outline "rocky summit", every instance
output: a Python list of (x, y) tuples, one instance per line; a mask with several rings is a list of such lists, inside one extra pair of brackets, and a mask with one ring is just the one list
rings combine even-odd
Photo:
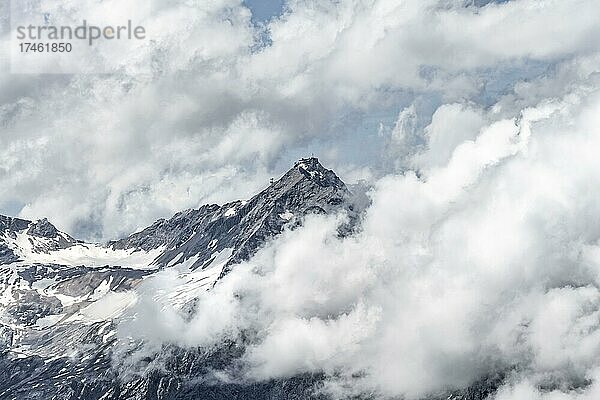
[[(173, 269), (186, 282), (166, 295), (181, 313), (194, 313), (193, 302), (199, 293), (210, 290), (239, 263), (248, 259), (270, 240), (284, 231), (300, 226), (307, 215), (343, 212), (348, 216), (348, 224), (340, 229), (340, 235), (350, 235), (359, 223), (364, 204), (333, 172), (323, 167), (315, 157), (298, 160), (287, 173), (250, 199), (221, 205), (211, 204), (177, 213), (172, 218), (159, 220), (143, 230), (125, 238), (104, 243), (88, 243), (74, 239), (44, 219), (36, 221), (0, 216), (0, 399), (94, 399), (327, 399), (320, 389), (324, 379), (324, 374), (305, 374), (268, 381), (222, 381), (205, 378), (217, 370), (228, 370), (243, 353), (245, 342), (225, 342), (215, 348), (183, 348), (166, 343), (149, 356), (123, 364), (119, 341), (128, 340), (116, 334), (118, 325), (136, 301), (139, 284), (162, 271)], [(482, 399), (500, 384), (500, 378), (492, 377), (465, 390), (443, 394), (441, 398), (464, 399)]]

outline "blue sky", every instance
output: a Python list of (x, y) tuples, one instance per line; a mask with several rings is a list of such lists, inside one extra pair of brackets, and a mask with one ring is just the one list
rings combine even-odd
[(259, 22), (263, 22), (268, 20), (272, 17), (278, 15), (282, 12), (282, 9), (284, 2), (283, 0), (244, 0), (244, 2), (252, 11), (254, 19)]

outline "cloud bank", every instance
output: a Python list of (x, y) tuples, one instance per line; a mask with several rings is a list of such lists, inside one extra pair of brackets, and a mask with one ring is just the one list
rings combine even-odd
[[(367, 177), (375, 185), (361, 232), (340, 240), (335, 231), (343, 216), (310, 218), (301, 229), (285, 233), (227, 276), (211, 291), (200, 295), (196, 317), (186, 321), (174, 310), (143, 296), (137, 304), (138, 319), (126, 327), (125, 335), (135, 330), (149, 343), (173, 342), (187, 346), (211, 346), (226, 338), (252, 333), (241, 366), (245, 379), (265, 379), (323, 370), (328, 377), (326, 390), (340, 397), (363, 392), (414, 399), (464, 386), (499, 371), (508, 377), (493, 400), (597, 398), (600, 363), (600, 241), (600, 171), (596, 149), (600, 146), (599, 46), (600, 16), (592, 0), (513, 1), (484, 4), (462, 1), (287, 1), (281, 15), (257, 25), (243, 2), (233, 0), (176, 2), (145, 1), (139, 16), (156, 42), (123, 59), (152, 67), (151, 73), (77, 76), (0, 76), (0, 184), (0, 204), (26, 217), (46, 216), (75, 235), (100, 238), (119, 236), (182, 208), (248, 196), (289, 165), (289, 159), (313, 150), (348, 181)], [(154, 290), (171, 290), (179, 284), (173, 271), (165, 271), (148, 285)], [(90, 9), (63, 9), (75, 20)]]

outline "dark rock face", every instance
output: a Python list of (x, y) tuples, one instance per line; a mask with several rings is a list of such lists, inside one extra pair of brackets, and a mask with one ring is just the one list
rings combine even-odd
[[(183, 400), (202, 399), (225, 400), (259, 400), (263, 399), (278, 400), (324, 400), (328, 397), (318, 392), (320, 376), (300, 375), (291, 378), (249, 383), (224, 383), (220, 384), (200, 381), (196, 370), (191, 374), (175, 375), (172, 370), (162, 371), (155, 370), (144, 375), (123, 381), (110, 367), (109, 359), (100, 357), (91, 359), (83, 365), (76, 366), (64, 359), (58, 359), (48, 362), (38, 357), (12, 360), (0, 354), (0, 398), (8, 400), (34, 399), (77, 400)], [(179, 368), (191, 367), (196, 363), (207, 364), (206, 360), (202, 358), (184, 363)]]
[(59, 314), (62, 310), (62, 305), (58, 298), (51, 296), (46, 296), (42, 297), (36, 290), (14, 290), (15, 300), (8, 304), (6, 311), (10, 315), (15, 319), (15, 322), (20, 323), (26, 326), (32, 325), (36, 323), (38, 319), (50, 315)]
[(31, 224), (28, 229), (27, 233), (33, 236), (49, 238), (55, 238), (58, 234), (58, 230), (45, 218)]
[(31, 223), (31, 221), (24, 220), (22, 219), (3, 216), (0, 215), (0, 232), (15, 231), (21, 231), (26, 229)]
[(0, 265), (13, 263), (19, 260), (19, 257), (15, 254), (13, 250), (7, 247), (6, 244), (1, 241), (0, 242)]
[[(95, 290), (103, 282), (108, 282), (108, 290), (115, 292), (129, 290), (139, 283), (142, 278), (154, 272), (150, 270), (141, 270), (125, 268), (116, 268), (96, 269), (80, 267), (74, 270), (60, 271), (58, 276), (60, 280), (53, 288), (68, 296), (77, 297), (83, 296)], [(60, 279), (70, 275), (68, 279)]]
[(14, 252), (14, 251), (7, 246), (3, 238), (5, 236), (15, 238), (15, 232), (26, 230), (31, 222), (23, 219), (8, 217), (0, 215), (0, 265), (7, 264), (18, 261), (19, 257)]

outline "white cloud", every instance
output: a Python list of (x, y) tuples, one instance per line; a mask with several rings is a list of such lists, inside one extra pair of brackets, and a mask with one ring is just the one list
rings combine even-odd
[(450, 158), (455, 148), (467, 140), (472, 140), (478, 135), (479, 131), (485, 124), (485, 119), (480, 110), (472, 108), (466, 105), (454, 103), (456, 104), (445, 104), (438, 108), (433, 115), (431, 123), (425, 128), (424, 132), (427, 143), (428, 149), (422, 157), (417, 157), (417, 166), (424, 168), (428, 168), (445, 165)]

